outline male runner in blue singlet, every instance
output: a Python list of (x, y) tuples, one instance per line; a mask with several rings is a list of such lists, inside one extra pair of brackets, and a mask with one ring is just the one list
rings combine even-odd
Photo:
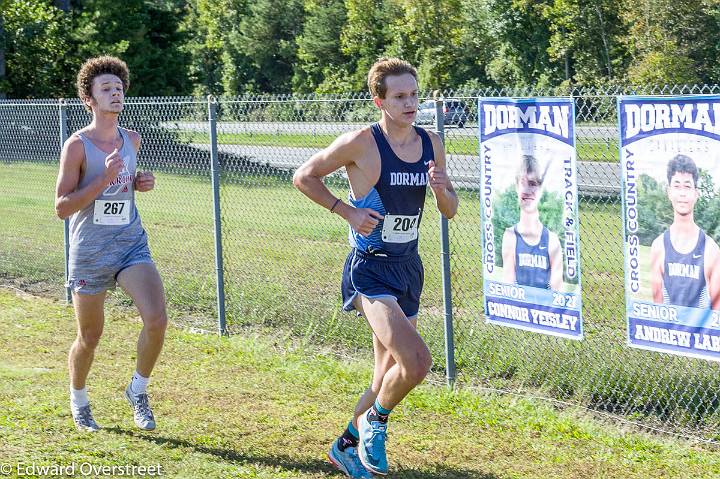
[(694, 207), (700, 196), (698, 186), (699, 173), (696, 165), (692, 159), (686, 155), (678, 154), (669, 161), (667, 168), (667, 193), (673, 208), (674, 216), (673, 222), (667, 230), (653, 241), (650, 252), (651, 288), (654, 302), (688, 307), (720, 309), (720, 293), (718, 286), (720, 282), (720, 268), (718, 268), (719, 251), (717, 243), (694, 222)]
[(520, 212), (520, 218), (517, 224), (505, 230), (502, 243), (503, 269), (503, 281), (516, 284), (546, 289), (560, 290), (562, 286), (563, 272), (561, 244), (557, 235), (540, 222), (538, 205), (542, 194), (542, 188), (547, 170), (541, 172), (537, 161), (532, 155), (524, 155), (516, 177), (516, 187)]
[(69, 354), (71, 410), (77, 429), (96, 432), (99, 427), (93, 418), (89, 403), (86, 381), (104, 325), (104, 302), (107, 291), (119, 284), (132, 299), (139, 311), (144, 324), (138, 340), (136, 370), (125, 391), (125, 397), (132, 406), (135, 424), (143, 430), (154, 430), (155, 422), (146, 391), (150, 375), (162, 348), (167, 323), (163, 284), (150, 255), (146, 234), (136, 209), (134, 191), (148, 192), (154, 188), (155, 178), (151, 172), (136, 172), (136, 161), (141, 136), (136, 132), (119, 127), (118, 120), (129, 83), (129, 74), (126, 64), (117, 58), (105, 56), (87, 60), (82, 66), (77, 77), (78, 94), (94, 118), (91, 123), (72, 135), (65, 143), (62, 151), (56, 189), (55, 211), (61, 219), (70, 218), (69, 272), (67, 286), (71, 288), (78, 332)]
[[(315, 155), (296, 171), (293, 183), (309, 198), (345, 219), (349, 224), (352, 249), (345, 263), (341, 287), (345, 311), (355, 309), (366, 318), (373, 332), (375, 365), (372, 383), (358, 401), (354, 415), (343, 434), (333, 444), (329, 453), (330, 461), (349, 477), (369, 477), (373, 474), (388, 474), (385, 446), (387, 422), (389, 413), (412, 389), (423, 381), (431, 366), (431, 354), (416, 329), (419, 301), (423, 283), (423, 269), (418, 252), (418, 231), (423, 212), (427, 185), (431, 188), (439, 211), (450, 219), (457, 213), (458, 199), (446, 173), (444, 147), (438, 135), (413, 125), (418, 107), (417, 72), (408, 62), (393, 58), (384, 58), (375, 63), (369, 71), (368, 85), (375, 104), (381, 111), (382, 119), (372, 126), (341, 135), (328, 147)], [(336, 197), (324, 186), (322, 178), (344, 166), (351, 186), (348, 204)]]

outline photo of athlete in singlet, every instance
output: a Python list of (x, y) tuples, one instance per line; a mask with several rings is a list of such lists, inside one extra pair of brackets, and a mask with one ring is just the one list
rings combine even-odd
[(718, 268), (719, 251), (717, 243), (696, 224), (694, 218), (694, 207), (700, 196), (698, 188), (699, 171), (693, 159), (683, 154), (678, 154), (669, 161), (667, 167), (667, 193), (674, 212), (673, 222), (666, 231), (655, 239), (651, 245), (650, 256), (651, 289), (654, 302), (688, 307), (720, 309), (720, 293), (718, 285), (720, 281), (720, 268)]
[(563, 282), (563, 268), (561, 244), (557, 235), (540, 222), (538, 205), (542, 194), (542, 187), (549, 164), (542, 173), (535, 156), (523, 155), (516, 177), (515, 183), (520, 211), (520, 218), (518, 223), (506, 229), (503, 235), (502, 246), (503, 268), (503, 282), (546, 289), (560, 290)]
[[(356, 310), (366, 318), (373, 332), (375, 367), (371, 385), (359, 399), (354, 414), (345, 431), (332, 445), (328, 455), (331, 462), (349, 477), (370, 477), (374, 474), (388, 474), (385, 445), (388, 416), (393, 408), (416, 386), (423, 381), (431, 366), (431, 353), (416, 329), (420, 297), (423, 285), (423, 268), (418, 251), (418, 231), (423, 214), (427, 184), (432, 189), (438, 210), (449, 219), (457, 213), (458, 198), (447, 176), (444, 147), (438, 135), (413, 125), (418, 109), (417, 74), (415, 68), (403, 60), (391, 58), (377, 61), (369, 71), (368, 84), (373, 100), (383, 115), (378, 123), (340, 136), (328, 147), (315, 155), (297, 170), (294, 177), (294, 185), (312, 200), (345, 219), (349, 225), (351, 250), (345, 263), (341, 287), (345, 311)], [(321, 179), (342, 167), (346, 169), (350, 186), (348, 203), (334, 197)]]
[(90, 124), (71, 135), (65, 143), (61, 155), (55, 202), (56, 213), (62, 219), (69, 219), (69, 267), (67, 285), (71, 290), (77, 325), (77, 336), (69, 352), (71, 413), (78, 430), (95, 432), (99, 427), (91, 413), (86, 382), (104, 326), (104, 303), (107, 291), (118, 285), (131, 297), (144, 323), (137, 344), (136, 370), (125, 390), (125, 398), (132, 406), (135, 424), (141, 429), (152, 430), (156, 426), (146, 390), (149, 378), (163, 345), (167, 322), (163, 284), (150, 254), (146, 233), (141, 223), (135, 203), (135, 191), (144, 192), (154, 189), (156, 179), (152, 173), (135, 171), (141, 139), (137, 132), (119, 127), (118, 120), (123, 108), (125, 93), (129, 85), (129, 72), (126, 64), (118, 58), (105, 56), (87, 60), (79, 70), (77, 78), (78, 95), (93, 118)]

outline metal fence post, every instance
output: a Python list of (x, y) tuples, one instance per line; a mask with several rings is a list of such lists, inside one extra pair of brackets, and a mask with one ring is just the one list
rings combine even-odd
[[(72, 299), (71, 290), (67, 283), (69, 272), (69, 219), (64, 219), (64, 249), (65, 271), (65, 298), (67, 304), (72, 304)], [(62, 97), (59, 101), (59, 120), (60, 142), (61, 149), (63, 148), (64, 144), (68, 137), (67, 102)]]
[[(454, 339), (452, 307), (452, 297), (450, 267), (450, 258), (449, 235), (448, 219), (441, 214), (440, 222), (441, 238), (441, 252), (442, 280), (444, 315), (445, 350), (446, 362), (446, 378), (449, 387), (453, 387), (456, 379), (456, 367), (454, 355), (455, 350)], [(435, 128), (437, 133), (444, 142), (444, 120), (445, 118), (443, 100), (435, 95)]]
[(214, 222), (215, 248), (215, 258), (217, 293), (218, 331), (220, 335), (227, 335), (224, 289), (224, 274), (222, 244), (219, 185), (219, 164), (218, 157), (216, 120), (217, 110), (217, 101), (212, 95), (208, 95), (208, 105), (210, 140), (211, 180), (213, 192)]

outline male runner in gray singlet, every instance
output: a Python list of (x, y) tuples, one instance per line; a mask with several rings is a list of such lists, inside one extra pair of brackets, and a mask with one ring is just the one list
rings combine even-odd
[(69, 354), (71, 410), (77, 429), (96, 432), (99, 428), (91, 413), (86, 381), (104, 325), (104, 302), (107, 290), (119, 284), (132, 299), (139, 311), (144, 325), (138, 340), (136, 370), (124, 393), (133, 409), (135, 425), (148, 431), (155, 428), (155, 422), (146, 391), (149, 378), (163, 345), (167, 322), (163, 284), (150, 255), (146, 236), (135, 205), (134, 191), (146, 192), (154, 189), (155, 179), (151, 172), (136, 172), (136, 160), (141, 137), (137, 132), (118, 127), (118, 117), (123, 108), (124, 95), (129, 85), (129, 74), (126, 64), (117, 58), (105, 56), (87, 60), (80, 69), (77, 79), (78, 94), (93, 117), (92, 122), (72, 135), (64, 144), (56, 188), (55, 212), (62, 219), (70, 218), (69, 270), (67, 284), (72, 290), (78, 332)]

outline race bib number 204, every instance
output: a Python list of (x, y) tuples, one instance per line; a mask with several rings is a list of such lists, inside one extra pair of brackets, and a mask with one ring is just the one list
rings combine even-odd
[(103, 225), (124, 225), (129, 224), (130, 214), (130, 200), (125, 200), (121, 201), (115, 200), (95, 200), (94, 217), (94, 224)]
[(384, 242), (391, 243), (406, 243), (417, 239), (418, 235), (418, 231), (419, 215), (385, 215), (382, 231), (382, 238)]

